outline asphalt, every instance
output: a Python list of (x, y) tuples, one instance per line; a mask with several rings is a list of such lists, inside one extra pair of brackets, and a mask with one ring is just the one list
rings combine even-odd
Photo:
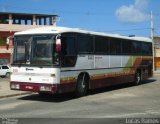
[[(3, 98), (16, 96), (28, 94), (31, 94), (31, 92), (27, 92), (21, 91), (10, 90), (10, 87), (9, 78), (1, 78), (0, 76), (0, 98)], [(156, 71), (154, 71), (154, 76), (160, 76), (160, 70)]]
[[(27, 95), (4, 98), (0, 99), (0, 118), (2, 118), (2, 124), (9, 124), (17, 124), (16, 122), (24, 124), (31, 124), (30, 121), (34, 124), (39, 124), (43, 123), (48, 124), (56, 123), (61, 124), (65, 123), (66, 124), (76, 124), (85, 123), (90, 124), (90, 123), (94, 124), (98, 123), (98, 124), (102, 123), (107, 124), (107, 123), (111, 124), (115, 123), (110, 119), (118, 119), (118, 124), (122, 124), (120, 122), (124, 124), (156, 124), (160, 123), (159, 116), (160, 118), (160, 94), (159, 90), (160, 84), (160, 76), (154, 76), (153, 78), (143, 81), (141, 85), (135, 86), (130, 83), (112, 87), (102, 88), (103, 89), (90, 90), (87, 96), (82, 97), (78, 98), (73, 95), (73, 93), (67, 94), (45, 95), (42, 96), (37, 94), (31, 94)], [(143, 121), (144, 119), (153, 119), (154, 122)], [(15, 120), (9, 120), (13, 118)]]
[(10, 85), (9, 78), (1, 78), (0, 76), (0, 98), (3, 98), (16, 96), (28, 94), (31, 94), (31, 92), (18, 91), (10, 90)]
[(160, 77), (160, 70), (157, 70), (152, 73), (154, 73), (154, 77), (155, 76), (159, 75)]

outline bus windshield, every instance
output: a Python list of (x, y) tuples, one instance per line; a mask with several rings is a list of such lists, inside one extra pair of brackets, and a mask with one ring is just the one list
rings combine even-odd
[(15, 36), (14, 43), (14, 49), (13, 64), (22, 64), (37, 65), (54, 65), (59, 63), (56, 60), (56, 55), (57, 57), (55, 50), (55, 35), (50, 35), (46, 34), (48, 35), (31, 35), (19, 36)]

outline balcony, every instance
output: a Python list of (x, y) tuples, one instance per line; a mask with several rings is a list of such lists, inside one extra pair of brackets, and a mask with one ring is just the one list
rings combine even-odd
[(0, 31), (7, 32), (16, 32), (25, 30), (39, 27), (45, 26), (47, 25), (29, 25), (15, 24), (10, 24), (12, 25), (8, 24), (0, 24)]
[(56, 19), (57, 15), (40, 14), (36, 14), (20, 13), (14, 13), (0, 12), (0, 31), (3, 32), (14, 32), (21, 31), (34, 28), (45, 26), (51, 25), (56, 26)]

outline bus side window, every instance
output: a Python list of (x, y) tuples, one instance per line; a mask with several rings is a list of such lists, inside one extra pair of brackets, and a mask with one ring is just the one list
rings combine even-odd
[(139, 55), (140, 57), (141, 54), (141, 50), (142, 52), (141, 48), (142, 50), (141, 43), (142, 42), (132, 41), (132, 54), (135, 55)]
[(142, 55), (149, 55), (147, 56), (152, 55), (152, 47), (151, 43), (148, 43), (142, 42)]
[(75, 38), (73, 37), (63, 37), (62, 35), (61, 39), (62, 43), (61, 58), (61, 66), (64, 67), (71, 67), (75, 65), (76, 59), (76, 53), (75, 42)]
[(110, 54), (113, 55), (121, 55), (121, 39), (115, 38), (111, 38), (110, 41)]
[(92, 36), (88, 34), (78, 34), (77, 37), (78, 51), (79, 54), (89, 54), (93, 53), (93, 51), (94, 47), (93, 49), (94, 45), (93, 36)]

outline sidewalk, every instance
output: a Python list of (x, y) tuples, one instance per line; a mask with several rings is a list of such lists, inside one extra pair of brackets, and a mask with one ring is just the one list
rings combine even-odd
[(17, 91), (11, 90), (10, 91), (10, 86), (9, 79), (7, 78), (1, 78), (0, 76), (0, 98), (10, 97), (15, 96), (29, 94), (32, 92)]
[(153, 72), (154, 76), (160, 76), (160, 70), (156, 70)]

